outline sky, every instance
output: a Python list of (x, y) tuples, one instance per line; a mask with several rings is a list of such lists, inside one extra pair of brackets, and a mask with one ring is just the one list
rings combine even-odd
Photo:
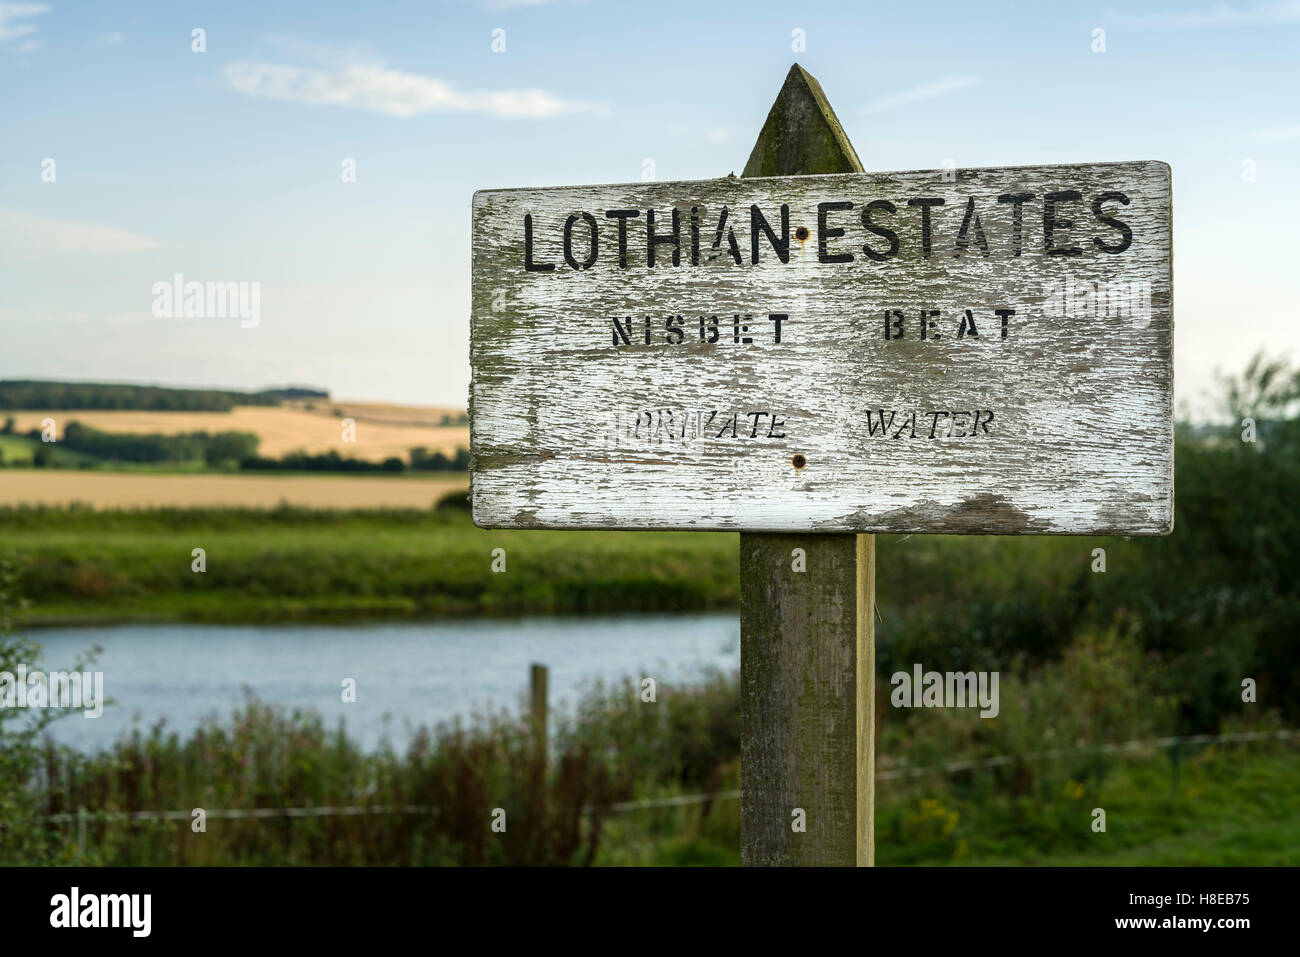
[[(49, 378), (252, 389), (290, 384), (326, 387), (337, 398), (464, 406), (469, 378), (470, 203), (475, 189), (638, 181), (651, 161), (658, 180), (705, 179), (740, 171), (792, 61), (816, 75), (868, 171), (1163, 159), (1174, 169), (1175, 390), (1180, 410), (1200, 418), (1210, 409), (1216, 370), (1238, 372), (1257, 349), (1300, 357), (1300, 241), (1300, 0), (1269, 3), (826, 3), (521, 0), (424, 2), (53, 2), (0, 2), (0, 378)], [(184, 280), (258, 283), (258, 319), (159, 315), (156, 284)]]

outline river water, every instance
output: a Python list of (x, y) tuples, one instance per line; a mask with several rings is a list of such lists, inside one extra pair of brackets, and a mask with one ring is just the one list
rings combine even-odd
[[(661, 682), (696, 680), (710, 669), (735, 670), (739, 665), (739, 621), (733, 613), (704, 615), (573, 617), (329, 625), (132, 625), (43, 629), (29, 634), (44, 646), (43, 661), (28, 665), (50, 671), (69, 669), (77, 656), (96, 644), (103, 650), (88, 670), (103, 672), (104, 696), (114, 700), (99, 718), (84, 718), (79, 711), (54, 723), (51, 733), (56, 740), (86, 751), (102, 749), (137, 725), (143, 731), (162, 719), (166, 729), (188, 734), (208, 715), (228, 716), (249, 690), (262, 702), (286, 709), (314, 709), (331, 728), (344, 719), (349, 736), (371, 750), (385, 738), (400, 749), (414, 727), (493, 707), (519, 708), (523, 704), (532, 661), (549, 666), (551, 709), (573, 703), (580, 691), (594, 681), (649, 676)], [(356, 681), (356, 702), (343, 703), (343, 681)]]

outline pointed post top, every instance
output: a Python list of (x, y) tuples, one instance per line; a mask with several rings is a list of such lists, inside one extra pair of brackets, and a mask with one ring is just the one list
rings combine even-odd
[(742, 174), (743, 177), (863, 172), (864, 168), (817, 80), (796, 62), (791, 68), (760, 133)]

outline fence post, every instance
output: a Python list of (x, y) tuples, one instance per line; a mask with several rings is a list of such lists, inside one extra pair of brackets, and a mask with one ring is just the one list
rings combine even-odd
[(88, 814), (87, 810), (84, 805), (78, 807), (77, 817), (78, 827), (78, 856), (80, 860), (84, 860), (86, 849), (87, 840)]
[[(741, 763), (741, 853), (743, 865), (869, 865), (873, 864), (875, 651), (874, 646), (875, 544), (873, 535), (742, 533), (740, 537), (742, 758)], [(795, 63), (771, 109), (742, 175), (761, 176), (863, 172), (863, 167), (815, 78)], [(794, 549), (803, 549), (802, 570), (796, 568)]]
[(538, 754), (544, 763), (547, 753), (548, 669), (544, 664), (532, 663), (530, 670), (530, 716)]

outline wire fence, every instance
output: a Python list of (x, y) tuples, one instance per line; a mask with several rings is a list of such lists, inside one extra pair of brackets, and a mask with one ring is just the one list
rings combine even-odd
[(876, 772), (877, 781), (916, 777), (939, 773), (948, 774), (977, 769), (1010, 765), (1020, 761), (1033, 761), (1058, 759), (1071, 754), (1086, 753), (1118, 754), (1147, 752), (1176, 747), (1183, 744), (1194, 745), (1217, 743), (1249, 743), (1270, 740), (1288, 740), (1300, 734), (1300, 729), (1284, 729), (1272, 731), (1236, 732), (1214, 735), (1172, 736), (1146, 740), (1137, 740), (1120, 743), (1107, 743), (1091, 747), (1077, 748), (1062, 748), (1008, 755), (991, 756), (986, 758), (946, 762), (935, 766), (911, 768), (897, 768)]
[[(1300, 736), (1300, 729), (1175, 736), (1075, 748), (1062, 748), (949, 762), (923, 767), (887, 767), (876, 771), (876, 780), (895, 780), (1005, 766), (1019, 762), (1052, 760), (1079, 753), (1128, 754), (1145, 753), (1187, 745), (1234, 744), (1292, 740)], [(339, 816), (422, 815), (437, 813), (438, 807), (422, 805), (371, 805), (234, 809), (203, 809), (205, 818), (222, 819), (318, 818)], [(52, 823), (77, 823), (79, 827), (79, 844), (84, 847), (86, 827), (92, 822), (163, 822), (192, 820), (196, 810), (92, 811), (82, 808), (75, 812), (52, 813), (45, 818)], [(644, 799), (583, 808), (584, 812), (620, 813), (652, 809), (694, 805), (741, 798), (740, 789)]]

